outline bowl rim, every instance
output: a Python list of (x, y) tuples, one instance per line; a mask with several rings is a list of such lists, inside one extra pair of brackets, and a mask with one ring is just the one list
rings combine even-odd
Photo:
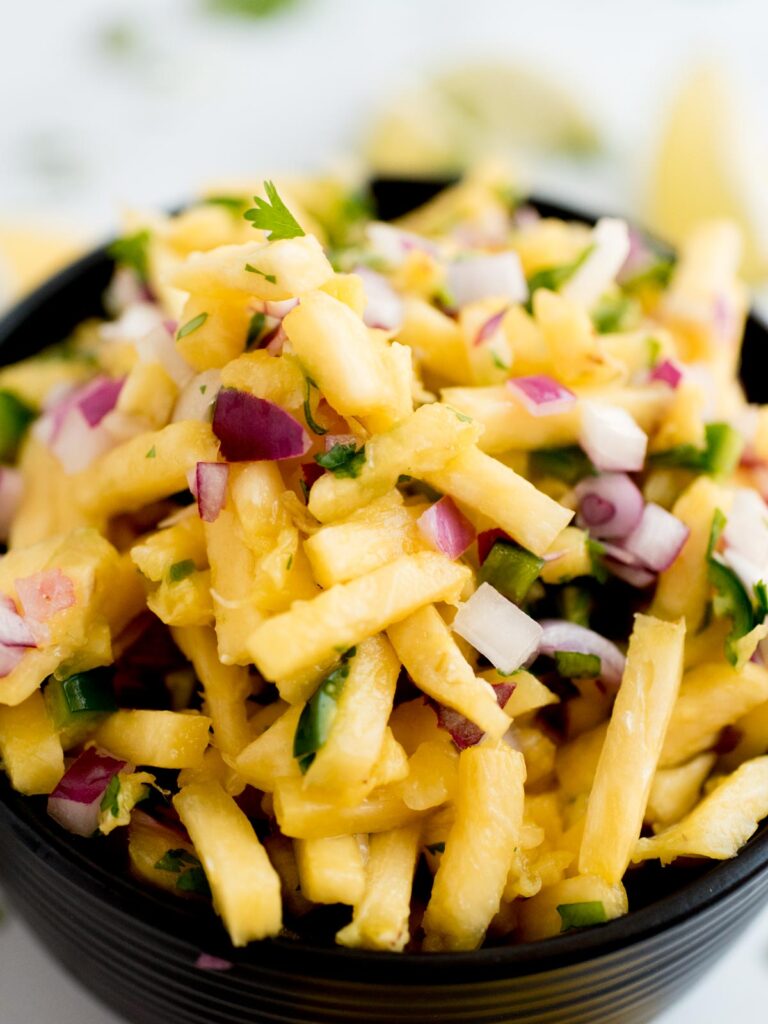
[[(12, 830), (31, 854), (48, 862), (57, 875), (109, 902), (111, 906), (156, 933), (222, 955), (237, 967), (318, 973), (330, 980), (346, 978), (382, 983), (447, 984), (541, 973), (609, 955), (645, 941), (711, 909), (768, 867), (768, 828), (759, 829), (734, 859), (713, 863), (709, 869), (658, 900), (605, 924), (539, 941), (450, 953), (396, 953), (355, 949), (278, 936), (234, 950), (218, 918), (206, 907), (201, 909), (137, 882), (127, 873), (114, 874), (95, 856), (86, 855), (87, 843), (51, 828), (39, 798), (24, 797), (13, 791), (4, 775), (0, 772), (0, 825)], [(0, 365), (6, 365), (6, 350), (24, 353), (24, 334), (30, 330), (30, 322), (51, 304), (81, 287), (90, 275), (104, 276), (112, 266), (108, 242), (95, 248), (42, 283), (4, 313), (0, 321)], [(594, 224), (593, 214), (535, 195), (526, 202), (547, 215)], [(58, 336), (26, 348), (32, 353), (63, 337), (84, 318), (80, 315), (56, 319)], [(751, 310), (746, 324), (765, 336), (768, 329)], [(7, 886), (13, 900), (12, 878)]]

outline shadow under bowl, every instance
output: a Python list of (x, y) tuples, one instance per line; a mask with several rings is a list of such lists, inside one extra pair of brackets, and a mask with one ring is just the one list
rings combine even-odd
[[(628, 875), (631, 912), (625, 917), (593, 928), (526, 945), (489, 947), (472, 953), (399, 955), (350, 950), (310, 939), (285, 936), (235, 951), (211, 910), (141, 886), (128, 875), (116, 845), (106, 840), (82, 840), (62, 832), (46, 814), (44, 798), (25, 798), (13, 792), (4, 777), (0, 778), (0, 876), (14, 906), (50, 952), (85, 987), (133, 1024), (385, 1024), (396, 1022), (448, 1024), (641, 1024), (660, 1012), (697, 979), (729, 945), (763, 904), (768, 890), (768, 828), (763, 827), (733, 861), (682, 869), (649, 866)], [(12, 310), (0, 324), (0, 363), (9, 363), (62, 339), (83, 319), (101, 313), (101, 297), (113, 267), (105, 249), (99, 249), (60, 273)], [(768, 397), (765, 372), (768, 331), (752, 316), (747, 325), (742, 376), (752, 401)], [(374, 189), (383, 216), (394, 216), (418, 204), (438, 187), (430, 183), (377, 182)], [(232, 962), (227, 971), (200, 970), (195, 964), (201, 951)], [(567, 219), (593, 220), (588, 215), (537, 201), (542, 212)]]

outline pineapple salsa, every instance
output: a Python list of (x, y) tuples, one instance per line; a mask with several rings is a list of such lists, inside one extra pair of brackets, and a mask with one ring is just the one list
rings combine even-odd
[(102, 319), (86, 322), (66, 342), (0, 371), (0, 523), (8, 550), (0, 560), (0, 755), (12, 787), (39, 800), (64, 831), (124, 849), (126, 871), (180, 899), (212, 901), (236, 947), (314, 922), (333, 943), (376, 950), (470, 951), (487, 942), (532, 941), (607, 921), (628, 912), (625, 878), (648, 860), (733, 857), (768, 813), (768, 410), (746, 403), (736, 376), (747, 298), (738, 277), (739, 237), (728, 222), (703, 224), (673, 258), (612, 217), (590, 225), (542, 217), (488, 168), (478, 170), (396, 223), (378, 222), (360, 195), (329, 179), (218, 190), (174, 217), (139, 217), (112, 250), (116, 264)]

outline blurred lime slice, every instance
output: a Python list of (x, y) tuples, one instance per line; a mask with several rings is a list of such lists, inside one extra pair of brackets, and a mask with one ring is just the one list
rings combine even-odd
[(701, 66), (691, 74), (670, 106), (651, 176), (647, 202), (647, 221), (653, 230), (673, 243), (680, 243), (697, 223), (712, 218), (730, 218), (738, 224), (744, 237), (744, 272), (752, 281), (768, 275), (768, 156), (757, 125), (750, 118), (746, 105), (737, 102), (723, 73), (712, 66)]
[(0, 307), (29, 291), (48, 277), (84, 252), (84, 242), (72, 236), (33, 226), (0, 222)]
[(536, 72), (508, 65), (466, 65), (439, 75), (423, 85), (398, 95), (389, 105), (375, 124), (369, 139), (367, 155), (373, 170), (379, 173), (422, 175), (460, 171), (481, 157), (492, 156), (508, 157), (522, 150), (588, 155), (598, 149), (598, 135), (593, 122), (563, 87)]

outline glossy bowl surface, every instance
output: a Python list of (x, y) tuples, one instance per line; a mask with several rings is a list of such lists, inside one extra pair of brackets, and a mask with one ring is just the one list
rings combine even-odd
[[(0, 874), (12, 902), (50, 951), (82, 984), (133, 1024), (386, 1024), (390, 1022), (488, 1024), (640, 1024), (651, 1019), (708, 968), (763, 904), (768, 890), (768, 827), (763, 827), (734, 861), (686, 869), (649, 867), (629, 878), (631, 914), (605, 925), (528, 945), (486, 948), (470, 954), (397, 955), (356, 951), (288, 936), (233, 951), (218, 920), (206, 909), (140, 886), (127, 875), (118, 846), (107, 840), (81, 840), (63, 833), (46, 815), (44, 798), (21, 798), (0, 776)], [(63, 338), (81, 319), (98, 314), (112, 265), (103, 247), (62, 272), (12, 310), (0, 324), (0, 363), (8, 363)], [(742, 375), (751, 400), (768, 400), (766, 369), (768, 331), (752, 317), (747, 327)], [(436, 189), (435, 185), (394, 181), (375, 184), (382, 216), (392, 217), (416, 205)], [(205, 971), (194, 966), (201, 951), (232, 962), (228, 971)], [(569, 219), (593, 219), (542, 201), (535, 204), (544, 212)]]

